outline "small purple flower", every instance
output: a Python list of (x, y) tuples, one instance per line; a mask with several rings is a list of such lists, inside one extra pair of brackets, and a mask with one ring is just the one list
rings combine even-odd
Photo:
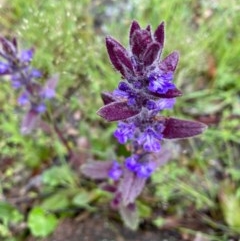
[(135, 154), (136, 155), (133, 155), (129, 157), (128, 156), (125, 160), (125, 165), (129, 171), (130, 170), (131, 172), (135, 172), (139, 165), (138, 160), (139, 160), (139, 156)]
[(119, 122), (117, 130), (114, 132), (114, 136), (118, 139), (119, 143), (123, 144), (125, 143), (133, 137), (134, 133), (136, 127), (135, 127), (134, 123), (130, 123), (129, 125), (129, 123)]
[(1, 62), (0, 63), (0, 75), (2, 75), (7, 74), (10, 70), (10, 66), (8, 64)]
[(31, 77), (34, 78), (41, 78), (42, 76), (41, 70), (40, 72), (38, 69), (32, 69), (31, 72)]
[(117, 181), (115, 180), (119, 180), (122, 175), (123, 172), (122, 171), (121, 165), (116, 161), (113, 161), (113, 163), (111, 169), (109, 171), (109, 177), (114, 180)]
[(35, 111), (40, 114), (45, 112), (46, 110), (46, 105), (43, 103), (38, 104), (35, 108)]
[(29, 103), (29, 96), (25, 91), (23, 94), (22, 93), (18, 99), (18, 104), (21, 105), (25, 105)]
[(165, 94), (168, 90), (176, 88), (174, 84), (172, 83), (173, 75), (170, 73), (162, 73), (162, 74), (154, 72), (155, 73), (151, 73), (149, 77), (148, 76), (149, 84), (148, 89), (153, 92), (160, 94)]
[(20, 57), (20, 61), (24, 63), (28, 63), (31, 62), (34, 54), (34, 49), (30, 49), (26, 50), (23, 50), (21, 53)]
[(146, 178), (150, 177), (153, 172), (154, 172), (156, 168), (156, 164), (153, 162), (144, 162), (146, 163), (139, 164), (136, 170), (135, 170), (137, 174), (138, 177), (141, 178)]
[(137, 143), (138, 141), (139, 145), (142, 145), (143, 149), (148, 152), (159, 152), (161, 147), (160, 142), (162, 138), (162, 134), (160, 133), (156, 133), (156, 131), (151, 127), (147, 127), (149, 128), (145, 129), (143, 133), (141, 133), (137, 140)]

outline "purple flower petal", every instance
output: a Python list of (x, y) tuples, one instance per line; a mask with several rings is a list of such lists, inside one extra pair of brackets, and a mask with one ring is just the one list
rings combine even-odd
[(114, 133), (114, 136), (118, 139), (119, 143), (124, 144), (129, 140), (132, 139), (133, 136), (136, 128), (134, 124), (133, 123), (129, 123), (119, 122), (118, 127)]
[(166, 118), (165, 121), (164, 126), (165, 124), (165, 128), (162, 133), (164, 138), (168, 139), (183, 138), (191, 137), (202, 133), (207, 127), (208, 126), (204, 124), (196, 121), (183, 120), (174, 118)]
[(148, 78), (149, 82), (149, 84), (148, 89), (153, 92), (160, 94), (164, 94), (170, 89), (175, 89), (175, 85), (172, 83), (173, 75), (171, 72), (167, 73), (162, 73), (154, 72), (150, 74)]
[(45, 112), (46, 110), (46, 105), (43, 103), (41, 103), (36, 106), (34, 107), (36, 108), (34, 108), (36, 112), (40, 114)]
[(38, 78), (42, 77), (42, 73), (37, 69), (32, 69), (31, 72), (31, 77), (34, 78)]
[(0, 63), (0, 75), (3, 75), (11, 73), (10, 72), (10, 66), (8, 64), (1, 62)]
[(138, 114), (139, 112), (132, 109), (129, 106), (126, 102), (114, 102), (104, 106), (97, 111), (97, 114), (108, 121), (116, 121), (123, 120), (129, 118)]
[(137, 140), (140, 145), (142, 145), (144, 150), (148, 152), (156, 152), (160, 151), (161, 145), (160, 146), (160, 141), (162, 137), (160, 134), (155, 133), (155, 131), (151, 128), (149, 127), (139, 136)]
[(111, 169), (109, 171), (109, 177), (114, 180), (119, 180), (122, 175), (123, 172), (122, 169), (121, 165), (116, 161), (113, 161)]
[(23, 50), (21, 53), (20, 60), (25, 63), (27, 63), (31, 62), (34, 54), (34, 49), (29, 49), (27, 50)]
[(22, 93), (18, 99), (18, 104), (21, 105), (25, 105), (29, 103), (29, 95), (25, 92), (23, 93)]
[(139, 156), (137, 155), (133, 155), (131, 156), (126, 158), (125, 160), (125, 164), (126, 168), (132, 172), (136, 172), (137, 167), (138, 169), (139, 162), (138, 164)]
[(112, 167), (113, 163), (112, 161), (93, 161), (86, 163), (81, 166), (81, 170), (82, 174), (83, 174), (88, 177), (94, 179), (105, 179), (109, 178), (109, 172)]

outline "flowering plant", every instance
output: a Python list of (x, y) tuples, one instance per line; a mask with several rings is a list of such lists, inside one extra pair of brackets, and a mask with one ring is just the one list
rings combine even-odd
[(171, 117), (165, 117), (160, 114), (165, 109), (172, 109), (175, 103), (176, 98), (182, 95), (182, 92), (177, 88), (173, 82), (174, 74), (179, 60), (179, 56), (178, 52), (173, 52), (163, 59), (160, 58), (164, 45), (164, 23), (162, 22), (152, 34), (150, 25), (143, 29), (141, 28), (137, 21), (133, 21), (130, 28), (129, 45), (129, 50), (125, 49), (120, 43), (111, 37), (106, 37), (106, 46), (110, 60), (116, 70), (121, 74), (122, 78), (116, 89), (112, 92), (103, 92), (102, 95), (104, 106), (98, 110), (98, 114), (108, 121), (118, 121), (118, 126), (114, 134), (119, 143), (124, 144), (128, 143), (132, 155), (128, 157), (121, 163), (115, 161), (94, 161), (87, 163), (82, 166), (82, 172), (88, 177), (101, 180), (108, 179), (113, 180), (110, 184), (105, 182), (101, 186), (106, 190), (113, 193), (114, 197), (112, 203), (112, 207), (119, 210), (122, 217), (126, 225), (133, 229), (137, 228), (138, 222), (138, 218), (135, 201), (143, 189), (147, 180), (156, 169), (165, 163), (170, 159), (171, 152), (165, 148), (161, 146), (162, 140), (166, 139), (185, 138), (194, 136), (200, 134), (206, 129), (206, 125), (199, 122), (179, 119)]
[(19, 51), (17, 41), (15, 38), (11, 40), (7, 40), (6, 38), (0, 37), (0, 57), (2, 57), (2, 61), (0, 58), (0, 76), (9, 75), (11, 80), (12, 86), (15, 89), (20, 89), (20, 95), (18, 99), (18, 104), (22, 106), (26, 106), (27, 110), (25, 115), (22, 121), (21, 128), (21, 132), (24, 134), (29, 134), (35, 128), (40, 117), (46, 110), (46, 100), (52, 99), (55, 95), (55, 89), (57, 85), (58, 81), (58, 76), (56, 75), (47, 80), (43, 86), (38, 80), (42, 77), (42, 73), (39, 70), (32, 67), (31, 64), (34, 54), (34, 50), (33, 48), (25, 50)]

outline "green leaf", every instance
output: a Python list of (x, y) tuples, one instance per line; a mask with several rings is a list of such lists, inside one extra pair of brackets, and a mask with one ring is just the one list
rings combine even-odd
[(73, 204), (78, 205), (76, 206), (84, 207), (88, 205), (91, 199), (90, 195), (88, 195), (90, 194), (84, 191), (80, 191), (82, 192), (78, 194), (73, 198)]
[(70, 205), (70, 201), (68, 197), (66, 192), (60, 192), (53, 195), (48, 198), (45, 199), (41, 206), (44, 209), (48, 209), (46, 210), (52, 211), (60, 209), (63, 209), (69, 206)]
[(139, 216), (143, 218), (149, 218), (151, 216), (152, 212), (152, 209), (148, 206), (150, 205), (147, 205), (142, 202), (138, 201), (137, 203), (138, 213), (139, 211)]
[(45, 237), (52, 233), (55, 229), (58, 223), (58, 221), (55, 215), (49, 213), (44, 210), (43, 208), (39, 207), (34, 207), (30, 212), (28, 217), (28, 221), (27, 222), (32, 234), (37, 237)]
[(165, 223), (165, 219), (161, 217), (156, 218), (153, 222), (153, 224), (159, 228), (163, 227)]
[(47, 170), (43, 173), (43, 183), (47, 184), (51, 186), (68, 185), (74, 185), (75, 183), (75, 176), (73, 172), (68, 166), (64, 165), (62, 166), (56, 166), (51, 168)]
[(13, 206), (10, 204), (6, 202), (0, 202), (0, 220), (1, 220), (6, 224), (10, 222), (16, 223), (21, 221), (23, 219), (23, 215)]

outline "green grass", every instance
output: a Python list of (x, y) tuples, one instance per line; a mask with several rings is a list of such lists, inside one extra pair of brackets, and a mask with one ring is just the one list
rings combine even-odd
[[(13, 0), (6, 3), (0, 11), (1, 17), (0, 26), (2, 30), (1, 35), (17, 36), (23, 47), (36, 47), (36, 54), (33, 65), (44, 71), (44, 76), (50, 76), (55, 73), (61, 74), (54, 108), (61, 110), (57, 120), (60, 127), (64, 128), (67, 121), (78, 133), (79, 137), (87, 138), (89, 147), (84, 147), (91, 157), (104, 160), (116, 157), (115, 150), (122, 151), (111, 136), (116, 124), (106, 124), (96, 115), (96, 111), (101, 105), (100, 91), (114, 89), (120, 78), (113, 70), (108, 60), (104, 44), (104, 35), (111, 35), (127, 46), (129, 25), (134, 18), (144, 26), (151, 24), (154, 28), (164, 19), (166, 27), (166, 39), (163, 57), (175, 50), (179, 50), (181, 58), (175, 78), (176, 84), (184, 93), (183, 97), (179, 98), (173, 111), (167, 114), (179, 117), (206, 121), (209, 125), (208, 130), (201, 136), (190, 140), (178, 141), (176, 145), (180, 145), (180, 151), (174, 159), (155, 174), (151, 186), (152, 194), (156, 201), (155, 205), (147, 204), (154, 209), (159, 202), (167, 205), (166, 214), (176, 215), (179, 220), (183, 219), (191, 206), (201, 216), (200, 222), (211, 228), (211, 240), (228, 240), (228, 235), (238, 235), (240, 218), (233, 213), (240, 209), (239, 181), (240, 171), (239, 160), (240, 126), (239, 122), (240, 112), (240, 83), (239, 79), (240, 27), (239, 4), (237, 0), (204, 1), (198, 0), (161, 0), (135, 0), (126, 6), (114, 0), (109, 7), (99, 1), (93, 4), (90, 0), (80, 1), (76, 0), (68, 1), (35, 1)], [(0, 99), (1, 108), (0, 131), (1, 163), (8, 158), (14, 158), (14, 164), (2, 172), (4, 178), (11, 168), (19, 165), (32, 171), (44, 169), (53, 158), (65, 159), (66, 150), (55, 138), (40, 132), (36, 133), (33, 138), (20, 136), (18, 127), (22, 116), (16, 105), (17, 95), (5, 80), (1, 82)], [(2, 179), (1, 186), (11, 188), (14, 183), (12, 175)], [(92, 199), (86, 204), (97, 205), (98, 200), (107, 202), (107, 197), (100, 193), (98, 198)], [(70, 146), (77, 149), (76, 136), (68, 140)], [(81, 118), (77, 122), (73, 117), (75, 112), (80, 112)], [(99, 18), (102, 22), (101, 29), (94, 24)], [(79, 177), (78, 183), (84, 186), (84, 181)], [(79, 189), (79, 195), (88, 190)], [(91, 183), (91, 189), (96, 190), (96, 186)], [(5, 231), (5, 237), (10, 236), (9, 232)], [(208, 234), (206, 229), (201, 232)], [(56, 188), (55, 195), (59, 194)], [(206, 213), (208, 219), (204, 218)]]

